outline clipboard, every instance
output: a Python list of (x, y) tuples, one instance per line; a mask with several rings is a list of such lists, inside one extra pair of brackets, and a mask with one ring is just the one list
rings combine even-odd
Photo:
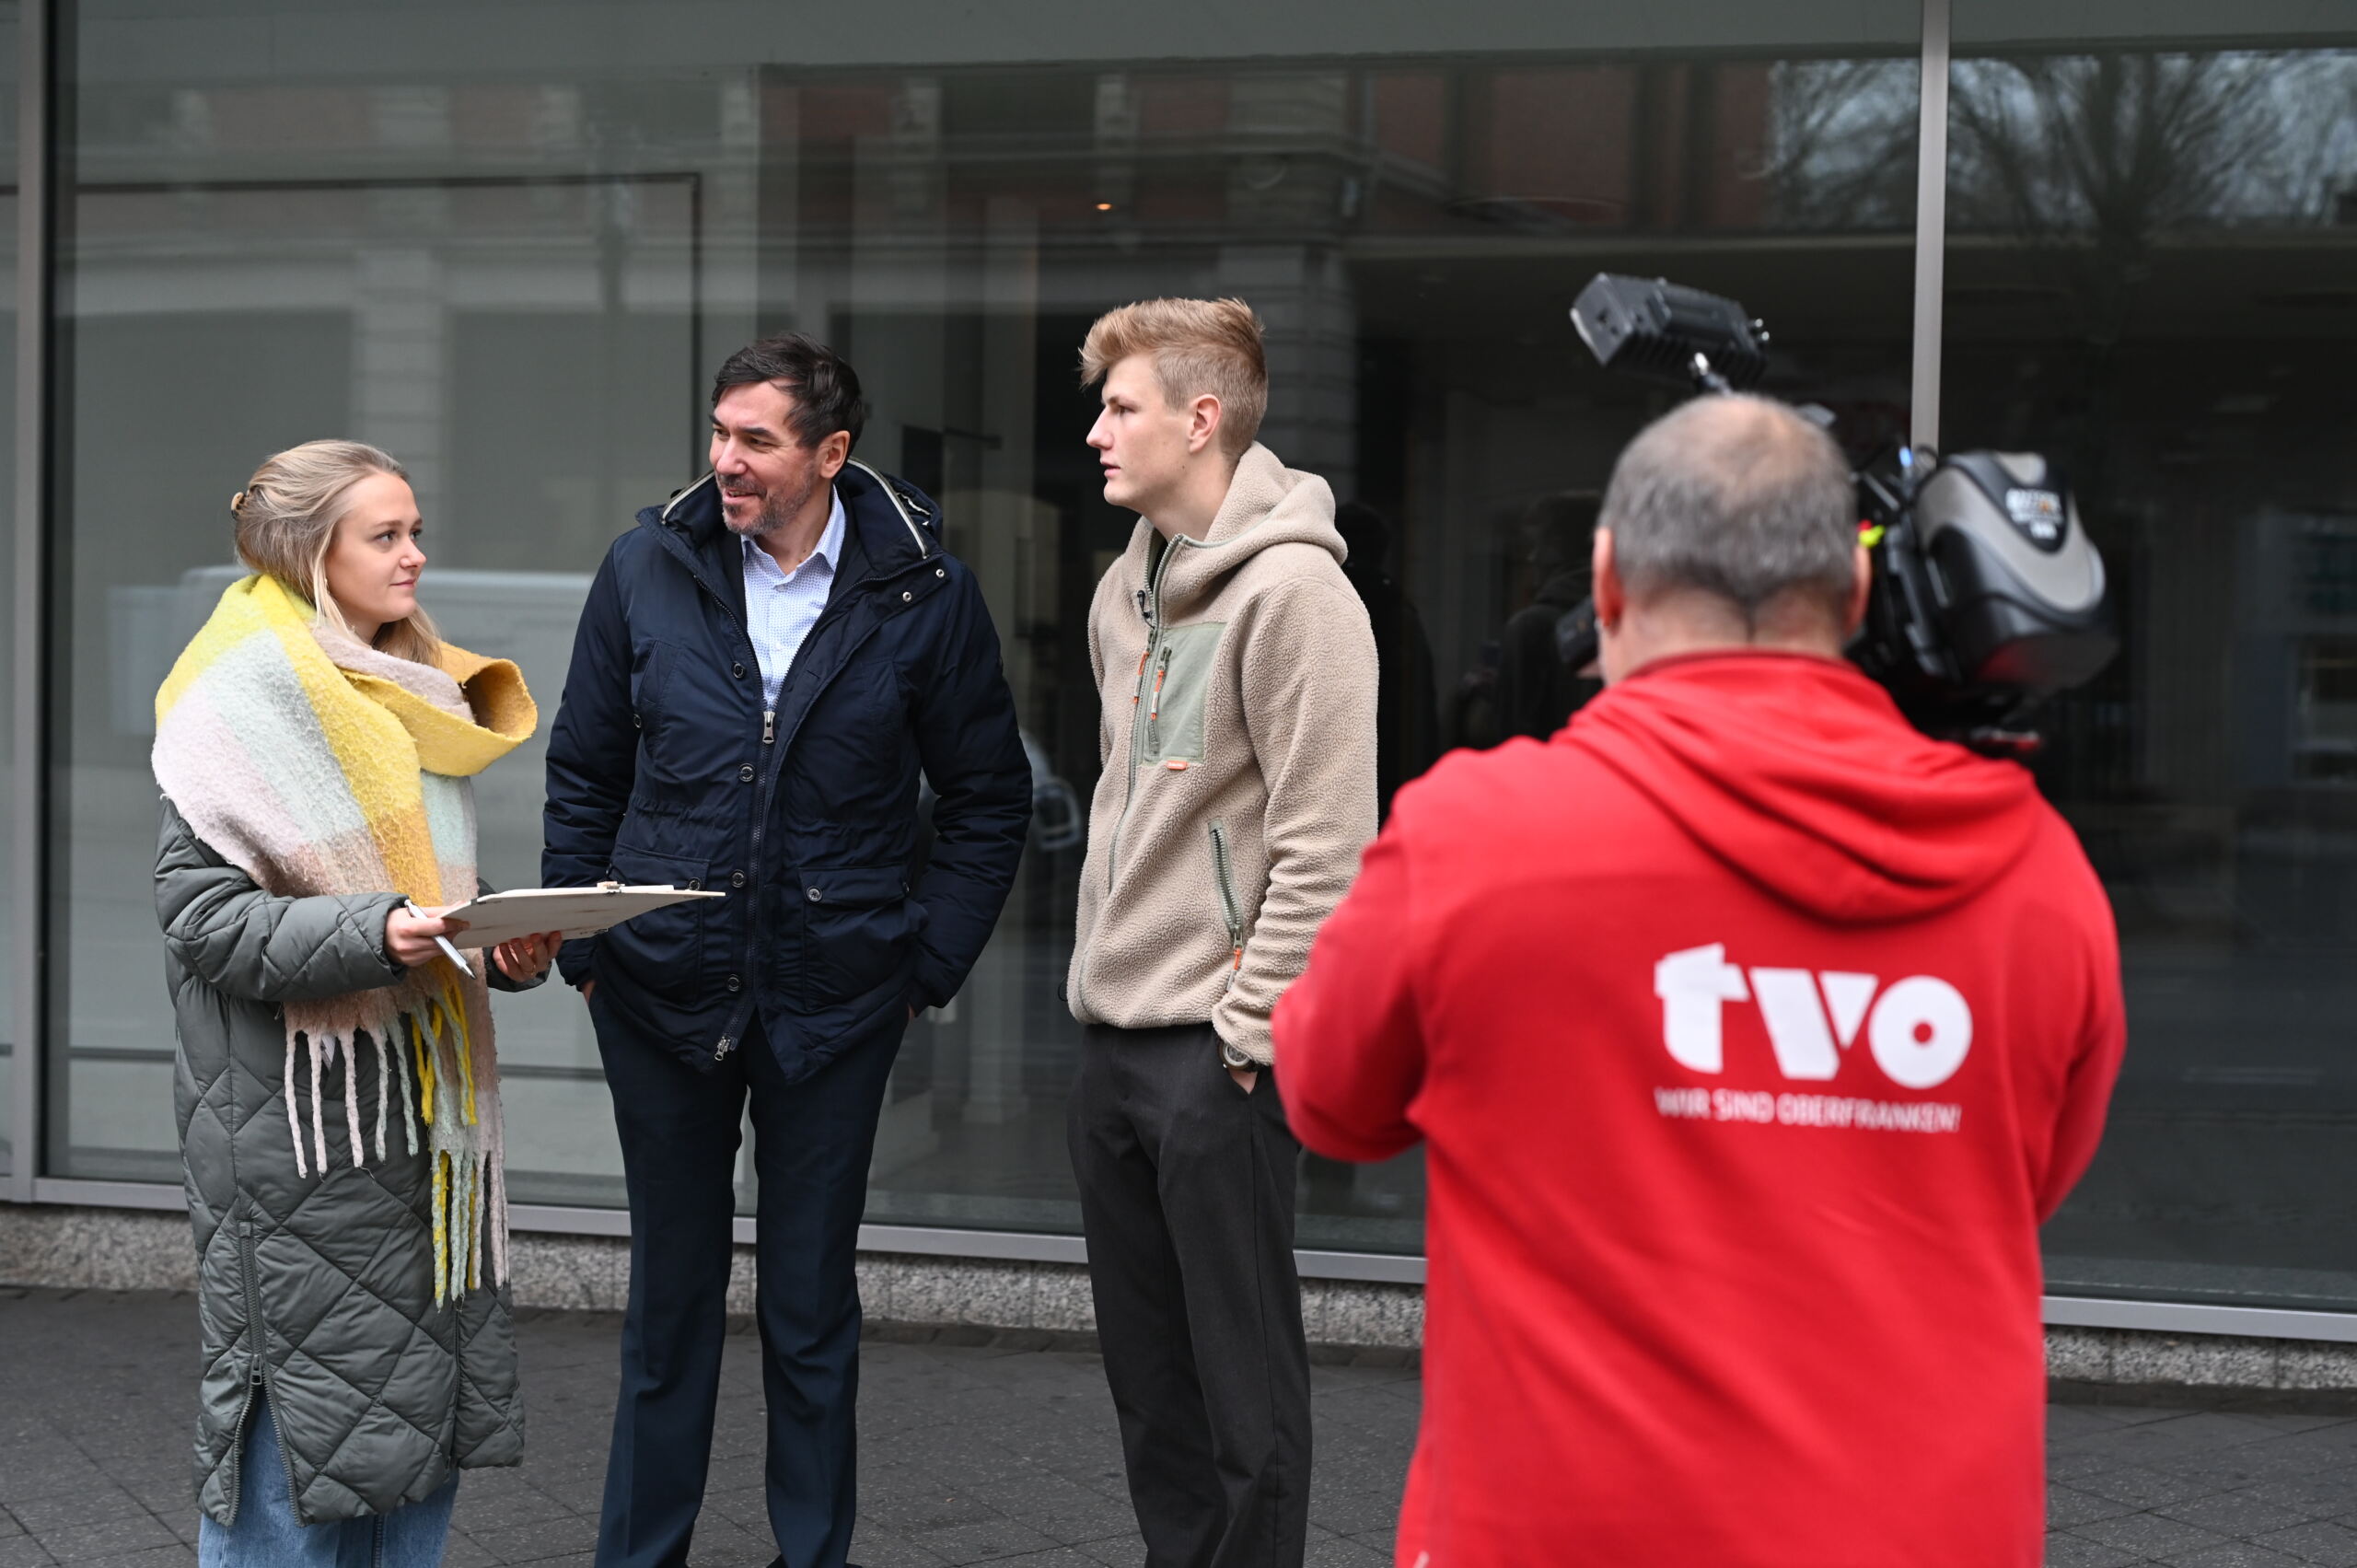
[(444, 912), (445, 918), (466, 922), (468, 928), (457, 937), (467, 947), (489, 948), (514, 939), (547, 931), (560, 931), (567, 939), (597, 935), (636, 916), (690, 900), (726, 898), (725, 891), (681, 889), (666, 885), (624, 885), (609, 881), (593, 887), (515, 889), (486, 894)]

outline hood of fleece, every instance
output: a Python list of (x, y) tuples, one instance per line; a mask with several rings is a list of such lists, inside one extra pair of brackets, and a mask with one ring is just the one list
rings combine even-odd
[[(1319, 476), (1285, 468), (1269, 448), (1255, 443), (1240, 459), (1206, 539), (1186, 541), (1166, 568), (1161, 593), (1166, 612), (1174, 612), (1260, 552), (1281, 544), (1306, 544), (1326, 551), (1339, 565), (1348, 552), (1334, 522), (1335, 505), (1329, 486)], [(1155, 533), (1143, 517), (1130, 547), (1142, 562), (1149, 560)]]
[(1585, 707), (1553, 742), (1584, 748), (1618, 771), (1718, 858), (1772, 894), (1823, 920), (1844, 923), (1882, 923), (1932, 915), (1973, 895), (2021, 856), (2039, 821), (2039, 796), (2027, 771), (1924, 736), (1907, 723), (1885, 691), (1846, 662), (1748, 651), (1668, 659), (1616, 684)]

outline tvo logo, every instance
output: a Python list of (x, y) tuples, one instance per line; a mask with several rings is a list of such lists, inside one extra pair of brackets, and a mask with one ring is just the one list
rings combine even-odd
[(1656, 962), (1655, 991), (1663, 1003), (1664, 1042), (1675, 1061), (1695, 1071), (1716, 1074), (1724, 1069), (1724, 1010), (1726, 1004), (1754, 1001), (1760, 1013), (1781, 1071), (1790, 1080), (1830, 1080), (1863, 1026), (1873, 1058), (1889, 1079), (1908, 1089), (1929, 1089), (1945, 1082), (1961, 1067), (1972, 1043), (1973, 1021), (1969, 1005), (1954, 985), (1932, 976), (1910, 976), (1883, 988), (1877, 975), (1759, 966), (1747, 970), (1725, 961), (1724, 943), (1674, 952)]

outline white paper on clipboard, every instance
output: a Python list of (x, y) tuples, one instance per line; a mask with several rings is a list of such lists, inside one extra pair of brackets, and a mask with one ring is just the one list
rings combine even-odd
[(597, 935), (633, 917), (687, 900), (725, 898), (725, 892), (655, 885), (626, 886), (610, 883), (588, 888), (513, 889), (487, 894), (444, 912), (446, 918), (466, 922), (467, 929), (458, 937), (463, 947), (487, 948), (517, 938), (550, 931), (562, 932), (567, 938)]

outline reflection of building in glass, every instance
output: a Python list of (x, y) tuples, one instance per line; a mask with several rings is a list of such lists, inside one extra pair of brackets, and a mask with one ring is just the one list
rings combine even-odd
[[(1829, 333), (1887, 398), (1900, 385), (1906, 160), (1856, 158), (1861, 136), (1912, 138), (1912, 62), (1418, 63), (1371, 65), (1030, 67), (925, 72), (768, 66), (700, 81), (393, 83), (333, 93), (278, 81), (92, 89), (72, 263), (83, 417), (159, 380), (194, 386), (240, 366), (219, 418), (143, 456), (77, 471), (76, 505), (112, 519), (113, 543), (75, 577), (102, 612), (75, 618), (76, 679), (134, 715), (170, 629), (142, 610), (141, 587), (219, 560), (225, 535), (192, 526), (251, 453), (334, 427), (385, 443), (412, 463), (433, 529), (432, 604), (523, 572), (574, 585), (635, 506), (660, 498), (696, 471), (705, 364), (761, 325), (819, 331), (858, 363), (877, 407), (862, 452), (941, 495), (950, 546), (973, 563), (993, 601), (1039, 771), (1085, 789), (1097, 764), (1078, 610), (1130, 525), (1097, 501), (1073, 357), (1086, 320), (1115, 302), (1156, 293), (1242, 294), (1268, 321), (1274, 391), (1264, 440), (1387, 518), (1388, 560), (1356, 566), (1385, 607), (1398, 717), (1387, 784), (1413, 777), (1446, 744), (1439, 693), (1488, 667), (1484, 649), (1577, 563), (1534, 561), (1523, 513), (1564, 488), (1593, 489), (1648, 399), (1585, 367), (1554, 296), (1595, 267), (1698, 263), (1725, 278), (1797, 233), (1825, 265), (1873, 273), (1890, 308), (1866, 331), (1828, 316)], [(1060, 1001), (1077, 847), (1046, 834), (967, 993), (918, 1033), (897, 1080), (878, 1164), (877, 1217), (1060, 1228), (1070, 1222), (1057, 1117), (1076, 1038)], [(94, 870), (145, 830), (136, 726), (78, 733), (72, 854)], [(68, 981), (77, 1075), (149, 1065), (158, 998)], [(579, 1095), (595, 1058), (558, 997), (513, 1031), (521, 1095)], [(1414, 1246), (1413, 1164), (1335, 1215), (1335, 1244)], [(163, 1126), (110, 1131), (75, 1112), (88, 1174), (147, 1174), (169, 1155)], [(143, 939), (129, 854), (77, 908), (124, 956)], [(530, 876), (531, 811), (505, 798), (485, 807), (486, 860), (509, 880)], [(598, 1189), (562, 1159), (540, 1180), (519, 1157), (518, 1191), (586, 1202)], [(1753, 296), (1802, 318), (1809, 291)], [(531, 672), (552, 704), (562, 664)]]
[(2348, 51), (2178, 52), (2133, 49), (1962, 61), (1955, 75), (1945, 426), (1952, 445), (2035, 446), (2061, 460), (2115, 572), (2127, 648), (2101, 680), (2057, 707), (2040, 777), (2080, 830), (2119, 914), (2133, 1043), (2103, 1157), (2048, 1234), (2049, 1282), (2065, 1290), (2308, 1303), (2357, 1299), (2345, 1214), (2285, 1194), (2337, 1183), (2357, 1126), (2357, 1083), (2344, 1050), (2357, 932), (2357, 813), (2332, 775), (2337, 648), (2350, 623), (2321, 610), (2308, 585), (2330, 588), (2332, 537), (2357, 505), (2345, 443), (2352, 246), (2336, 198), (2357, 172), (2357, 139), (2346, 110), (2357, 61)]
[(2241, 783), (2249, 789), (2357, 785), (2357, 516), (2306, 516), (2269, 512), (2250, 520), (2242, 530), (2236, 636), (2236, 696), (2242, 717)]
[[(1352, 563), (1381, 626), (1387, 790), (1452, 745), (1547, 732), (1586, 691), (1539, 657), (1585, 568), (1584, 526), (1546, 521), (1562, 497), (1599, 492), (1620, 447), (1670, 395), (1596, 372), (1563, 314), (1595, 271), (1660, 274), (1740, 298), (1775, 328), (1771, 391), (1826, 403), (1857, 458), (1907, 432), (1912, 354), (1919, 6), (1705, 7), (1684, 19), (1630, 7), (1273, 8), (1250, 60), (1210, 60), (1144, 11), (1075, 27), (888, 0), (874, 27), (823, 39), (773, 7), (707, 7), (709, 38), (640, 0), (591, 9), (553, 41), (499, 8), (249, 6), (240, 19), (126, 13), (83, 0), (59, 261), (64, 308), (44, 753), (51, 785), (44, 1176), (171, 1181), (168, 1018), (153, 974), (145, 702), (188, 590), (227, 559), (226, 498), (263, 452), (326, 433), (381, 441), (412, 465), (429, 521), (426, 600), (470, 646), (519, 649), (545, 710), (558, 699), (571, 606), (612, 534), (700, 470), (708, 374), (758, 329), (809, 330), (854, 359), (877, 405), (860, 456), (928, 488), (991, 600), (1047, 811), (998, 935), (963, 996), (911, 1033), (870, 1189), (874, 1222), (1055, 1235), (1074, 1228), (1061, 1116), (1077, 1040), (1062, 1001), (1083, 824), (1051, 804), (1097, 772), (1084, 609), (1132, 522), (1101, 503), (1075, 350), (1097, 312), (1154, 293), (1242, 294), (1268, 321), (1275, 392), (1263, 439), (1389, 536)], [(2346, 1226), (2315, 1179), (2349, 1162), (2357, 1080), (2341, 1050), (2357, 938), (2357, 661), (2347, 350), (2357, 327), (2357, 40), (2267, 37), (2195, 52), (2154, 37), (2089, 43), (2083, 8), (2061, 6), (2044, 37), (1959, 38), (1951, 96), (1942, 389), (1947, 445), (2044, 450), (2063, 462), (2119, 585), (2125, 653), (2099, 683), (2055, 709), (2038, 776), (2084, 835), (2120, 912), (2137, 1029), (2119, 1121), (2095, 1178), (2049, 1234), (2058, 1290), (2357, 1304)], [(505, 1003), (518, 1201), (610, 1205), (619, 1167), (593, 1050), (568, 997)], [(1305, 1247), (1415, 1252), (1422, 1174), (1414, 1159), (1307, 1188)], [(483, 859), (496, 881), (537, 878), (538, 798), (527, 762), (486, 781)]]

